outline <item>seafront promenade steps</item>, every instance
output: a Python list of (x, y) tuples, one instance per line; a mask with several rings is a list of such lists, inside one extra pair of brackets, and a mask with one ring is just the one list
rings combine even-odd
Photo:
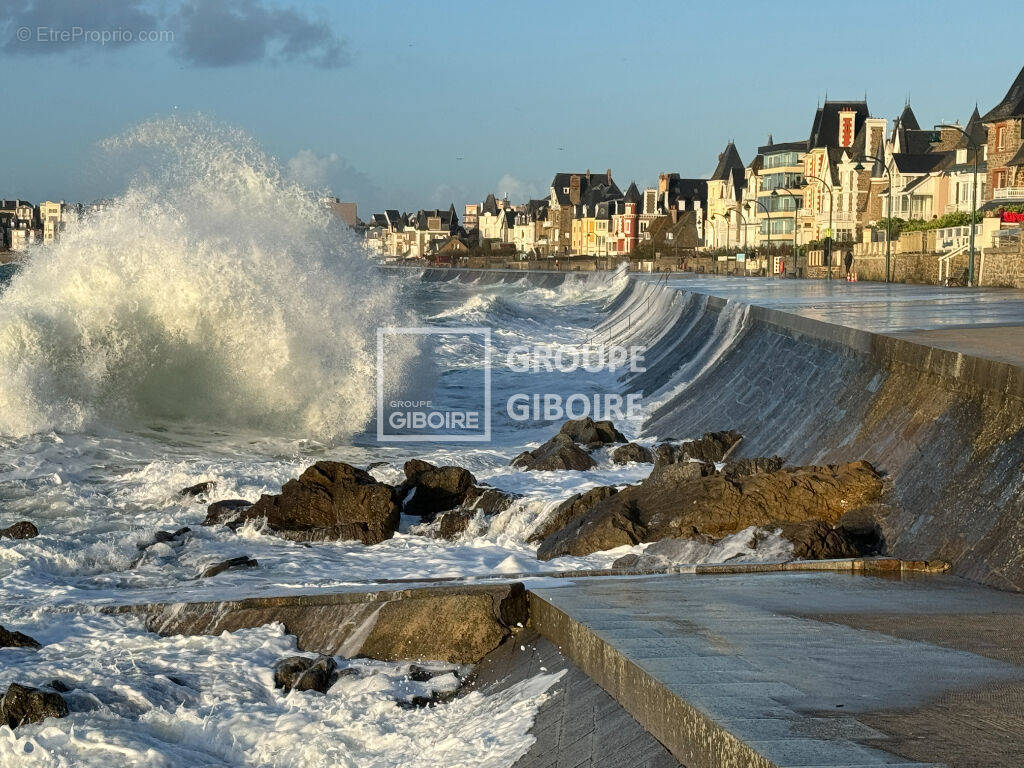
[[(641, 393), (649, 412), (645, 430), (650, 436), (682, 438), (732, 428), (744, 434), (736, 457), (779, 454), (797, 466), (867, 459), (887, 475), (886, 514), (880, 522), (889, 555), (909, 560), (948, 560), (953, 573), (1007, 590), (1024, 590), (1024, 292), (1014, 290), (723, 277), (635, 275), (607, 307), (602, 342), (647, 345), (647, 372), (622, 381), (623, 390)], [(427, 269), (424, 280), (507, 281), (536, 280), (550, 287), (568, 280), (594, 279), (594, 275)], [(645, 302), (647, 307), (624, 327), (620, 320)], [(665, 296), (652, 301), (651, 291)]]

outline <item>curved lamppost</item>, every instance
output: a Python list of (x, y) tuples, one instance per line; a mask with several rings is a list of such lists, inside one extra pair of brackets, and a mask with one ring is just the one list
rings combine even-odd
[[(782, 188), (781, 191), (789, 195), (793, 201), (794, 205), (793, 223), (794, 227), (793, 238), (793, 265), (795, 270), (798, 256), (798, 216), (800, 207), (800, 203), (791, 190), (787, 188)], [(771, 197), (778, 197), (780, 189), (776, 189), (771, 192)], [(797, 187), (802, 188), (803, 184)]]
[(832, 278), (832, 261), (833, 221), (834, 191), (834, 185), (826, 183), (826, 181), (815, 174), (805, 173), (805, 178), (811, 178), (816, 180), (828, 188), (829, 194), (829, 219), (826, 255), (828, 263), (828, 269), (827, 276), (830, 281)]
[[(969, 244), (969, 252), (968, 285), (973, 287), (975, 280), (975, 234), (977, 210), (978, 176), (979, 172), (980, 146), (968, 133), (957, 125), (939, 124), (936, 129), (948, 128), (957, 130), (967, 139), (969, 149), (974, 149), (974, 173), (972, 193), (972, 214), (970, 223)], [(938, 143), (936, 138), (932, 143)]]
[[(768, 207), (757, 198), (752, 199), (754, 203), (762, 208), (766, 215), (768, 223), (767, 230), (767, 248), (768, 256), (766, 260), (766, 274), (768, 270), (767, 263), (771, 258), (771, 213)], [(749, 212), (751, 209), (751, 203), (749, 200), (744, 206)]]
[(888, 181), (886, 237), (886, 277), (885, 282), (890, 282), (891, 244), (891, 228), (892, 218), (891, 214), (893, 191), (891, 169), (890, 165), (886, 164), (884, 159), (871, 155), (865, 154), (853, 169), (858, 172), (864, 171), (863, 160), (868, 160), (881, 163), (885, 169)]

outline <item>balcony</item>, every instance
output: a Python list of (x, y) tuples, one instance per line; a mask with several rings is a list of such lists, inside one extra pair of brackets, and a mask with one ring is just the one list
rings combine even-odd
[(995, 200), (1020, 200), (1024, 201), (1024, 186), (1017, 186), (1013, 187), (1002, 187), (994, 189), (993, 198)]

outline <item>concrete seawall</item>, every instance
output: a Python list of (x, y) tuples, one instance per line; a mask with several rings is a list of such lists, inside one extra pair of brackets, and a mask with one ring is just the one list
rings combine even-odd
[[(607, 308), (617, 324), (606, 323), (602, 341), (631, 342), (641, 338), (657, 338), (648, 350), (649, 371), (623, 383), (626, 389), (663, 397), (676, 384), (679, 391), (653, 411), (645, 430), (660, 437), (690, 437), (710, 430), (737, 429), (745, 436), (738, 455), (781, 455), (793, 463), (831, 463), (866, 458), (888, 475), (890, 514), (881, 522), (890, 555), (908, 560), (948, 560), (956, 574), (1005, 589), (1024, 590), (1024, 369), (1009, 339), (1024, 339), (1019, 328), (987, 330), (1009, 352), (1005, 355), (968, 354), (949, 343), (929, 343), (928, 331), (875, 332), (815, 319), (782, 309), (727, 300), (705, 282), (698, 293), (681, 280), (678, 287), (655, 285), (636, 278)], [(424, 279), (487, 282), (529, 280), (552, 286), (585, 275), (474, 270), (426, 270)], [(651, 293), (681, 291), (690, 296), (670, 313), (654, 313)]]

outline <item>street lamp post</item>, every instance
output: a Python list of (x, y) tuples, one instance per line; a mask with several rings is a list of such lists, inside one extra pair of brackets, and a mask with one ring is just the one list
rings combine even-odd
[(826, 256), (828, 263), (828, 279), (832, 280), (832, 257), (833, 223), (834, 187), (830, 184), (826, 184), (825, 180), (814, 174), (805, 173), (805, 177), (812, 178), (816, 180), (828, 188), (829, 194), (829, 219), (827, 243)]
[[(781, 191), (789, 195), (793, 201), (794, 205), (793, 226), (794, 226), (793, 241), (793, 264), (795, 270), (796, 268), (798, 249), (798, 244), (797, 240), (798, 234), (798, 217), (800, 204), (792, 191), (783, 187)], [(778, 197), (779, 189), (771, 191), (771, 197)]]
[[(885, 169), (888, 181), (886, 233), (886, 275), (885, 282), (890, 282), (891, 244), (892, 205), (893, 189), (891, 170), (890, 165), (886, 164), (884, 159), (871, 155), (865, 154), (862, 159), (881, 163)], [(864, 170), (863, 162), (858, 162), (854, 169), (857, 172)]]
[[(771, 217), (769, 208), (757, 198), (756, 198), (752, 201), (763, 208), (766, 215), (768, 223), (767, 232), (767, 247), (768, 257), (766, 261), (766, 273), (768, 269), (767, 265), (771, 258)], [(749, 200), (745, 205), (749, 213), (751, 207)]]
[[(747, 221), (740, 210), (739, 203), (735, 209), (735, 210), (743, 227), (743, 246), (746, 247), (746, 239)], [(724, 215), (728, 222), (730, 218), (731, 210), (730, 211), (726, 211)], [(745, 261), (744, 266), (744, 275), (746, 275), (747, 270)]]
[(974, 150), (974, 164), (972, 198), (972, 214), (970, 222), (969, 245), (968, 285), (973, 286), (975, 282), (975, 235), (977, 212), (977, 201), (980, 147), (968, 133), (957, 125), (939, 124), (936, 129), (948, 128), (957, 130), (968, 140), (968, 148)]

